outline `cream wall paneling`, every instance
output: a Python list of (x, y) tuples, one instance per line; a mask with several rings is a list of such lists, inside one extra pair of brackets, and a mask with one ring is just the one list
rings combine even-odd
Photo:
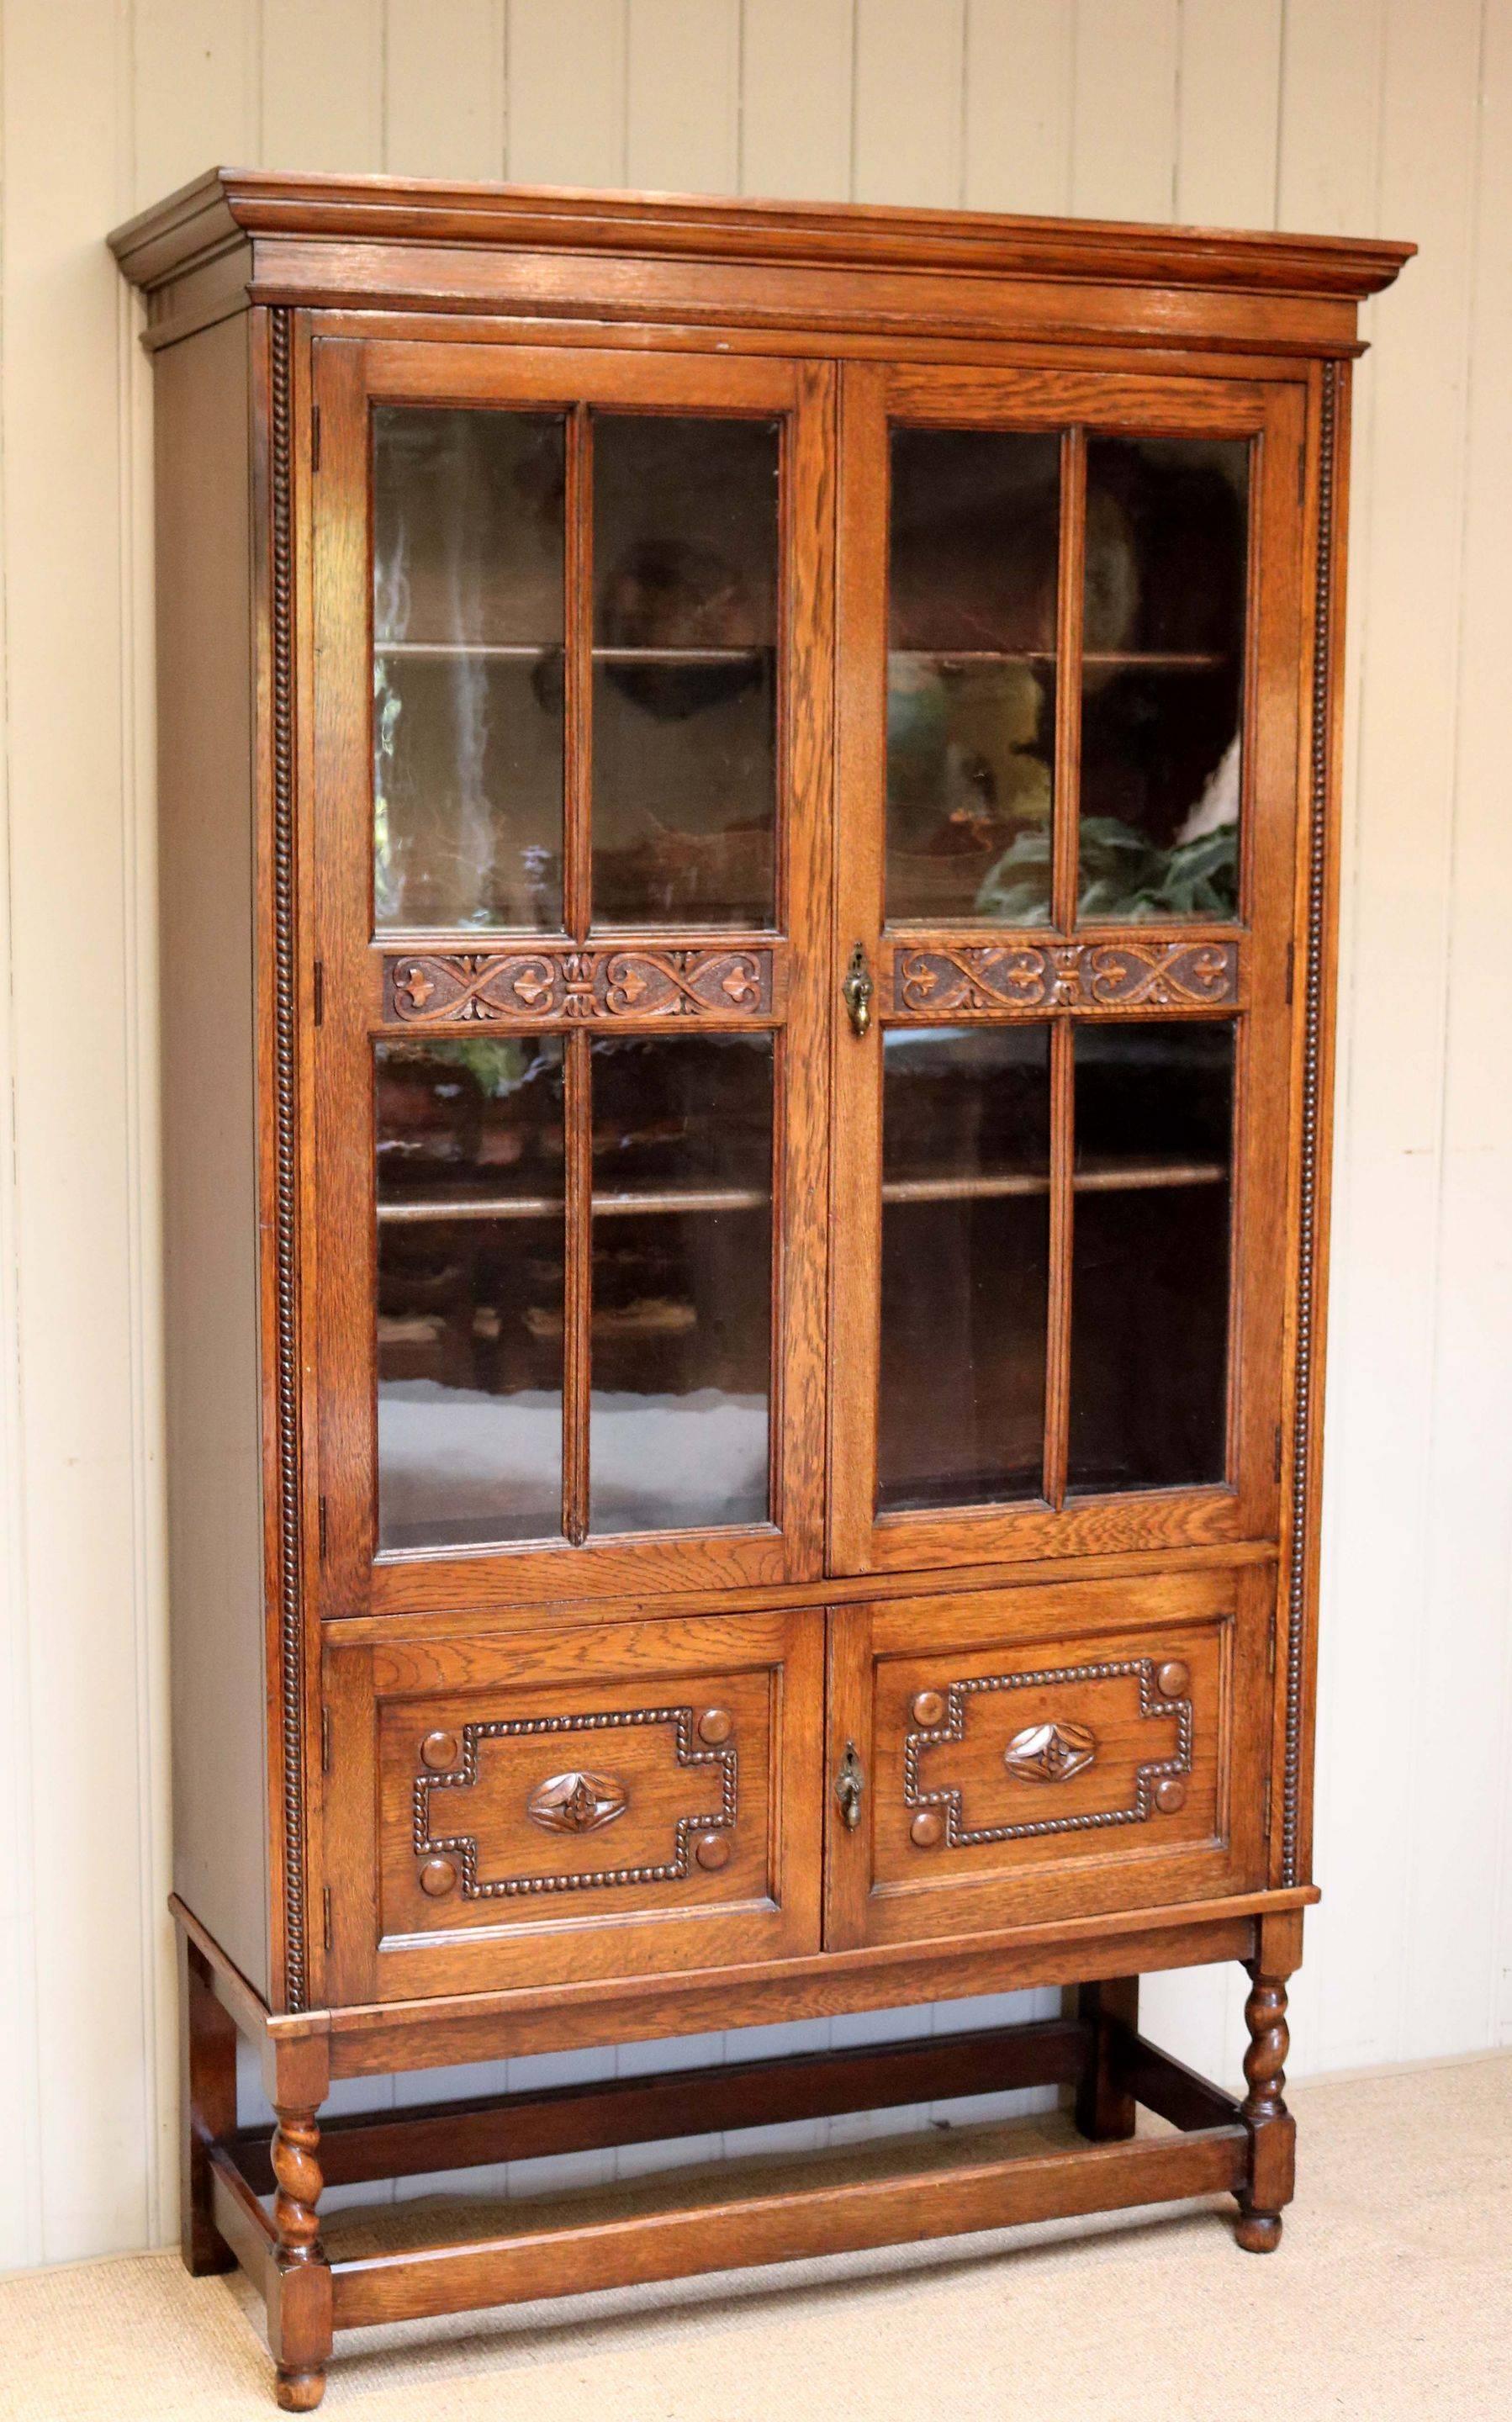
[[(1502, 796), (1512, 516), (1503, 401), (1512, 381), (1512, 0), (0, 0), (0, 674), (4, 700), (0, 1141), (0, 1582), (4, 1617), (0, 1848), (0, 2265), (60, 2259), (166, 2239), (173, 2227), (174, 2013), (166, 1924), (166, 1751), (157, 1250), (150, 572), (147, 385), (103, 231), (213, 161), (1090, 212), (1415, 236), (1423, 255), (1393, 295), (1358, 385), (1334, 1285), (1328, 1439), (1318, 1870), (1328, 1892), (1295, 1999), (1298, 2072), (1478, 2050), (1512, 2033), (1512, 993), (1503, 972), (1512, 916), (1512, 847)], [(1235, 1984), (1216, 1971), (1152, 1984), (1153, 2012), (1200, 2065), (1234, 2071), (1241, 2040)], [(980, 2006), (764, 2032), (781, 2045), (981, 2021)], [(727, 2057), (731, 2038), (603, 2055), (599, 2067)]]

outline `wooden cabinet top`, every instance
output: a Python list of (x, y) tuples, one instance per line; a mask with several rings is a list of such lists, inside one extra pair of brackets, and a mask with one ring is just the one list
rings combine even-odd
[[(734, 323), (881, 331), (922, 324), (939, 335), (1063, 337), (1295, 353), (1354, 351), (1355, 306), (1391, 282), (1415, 247), (1395, 242), (872, 206), (814, 204), (216, 168), (116, 230), (110, 241), (126, 275), (154, 297), (154, 323), (164, 313), (164, 291), (231, 256), (242, 293), (255, 301), (338, 305), (361, 298), (425, 309), (580, 308), (591, 302), (619, 317), (725, 315)], [(570, 291), (553, 282), (566, 262)]]

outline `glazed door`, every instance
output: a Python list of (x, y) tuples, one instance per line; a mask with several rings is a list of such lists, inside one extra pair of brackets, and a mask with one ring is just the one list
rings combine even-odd
[(1276, 1525), (1285, 1211), (1288, 961), (1299, 750), (1300, 386), (1079, 374), (856, 367), (843, 370), (840, 567), (840, 855), (835, 1077), (831, 1570), (860, 1572), (1266, 1536)]
[(821, 1570), (822, 1484), (825, 1131), (823, 1055), (799, 1046), (827, 1017), (831, 373), (826, 367), (484, 345), (323, 340), (314, 348), (321, 465), (312, 481), (316, 875), (322, 1002), (315, 1049), (324, 1605), (332, 1612), (769, 1582)]

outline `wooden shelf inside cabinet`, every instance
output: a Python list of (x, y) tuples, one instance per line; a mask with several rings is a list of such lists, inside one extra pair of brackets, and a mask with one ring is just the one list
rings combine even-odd
[[(1408, 257), (1398, 244), (931, 212), (215, 170), (112, 239), (147, 305), (155, 401), (168, 1427), (175, 1794), (184, 2010), (183, 2252), (197, 2273), (241, 2264), (263, 2295), (281, 2404), (317, 2405), (334, 2327), (1222, 2191), (1250, 2251), (1276, 2244), (1293, 2162), (1281, 2071), (1308, 1882), (1345, 491), (1355, 310)], [(599, 2210), (507, 2213), (473, 2242), (323, 2239), (323, 2187), (1034, 2087), (1075, 2094), (1054, 2145), (986, 2135), (795, 2169), (635, 2186)], [(324, 2118), (333, 2081), (1036, 1989), (1076, 1988), (1076, 2007), (1034, 2027), (506, 2098)], [(1243, 2103), (1161, 2056), (1138, 2032), (1139, 1974), (1223, 1960), (1250, 1972)], [(236, 2031), (260, 2047), (274, 2141), (238, 2129)]]

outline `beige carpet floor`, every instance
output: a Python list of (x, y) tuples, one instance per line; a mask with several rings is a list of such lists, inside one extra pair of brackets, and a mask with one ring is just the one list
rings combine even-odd
[[(1300, 2183), (1280, 2252), (1263, 2259), (1241, 2255), (1212, 2208), (1076, 2223), (573, 2300), (340, 2339), (323, 2411), (359, 2422), (1206, 2422), (1209, 2415), (1242, 2422), (1512, 2422), (1512, 2057), (1299, 2088)], [(23, 2275), (0, 2284), (0, 2414), (19, 2422), (260, 2422), (273, 2409), (270, 2367), (237, 2284), (188, 2280), (174, 2255), (155, 2254)]]

